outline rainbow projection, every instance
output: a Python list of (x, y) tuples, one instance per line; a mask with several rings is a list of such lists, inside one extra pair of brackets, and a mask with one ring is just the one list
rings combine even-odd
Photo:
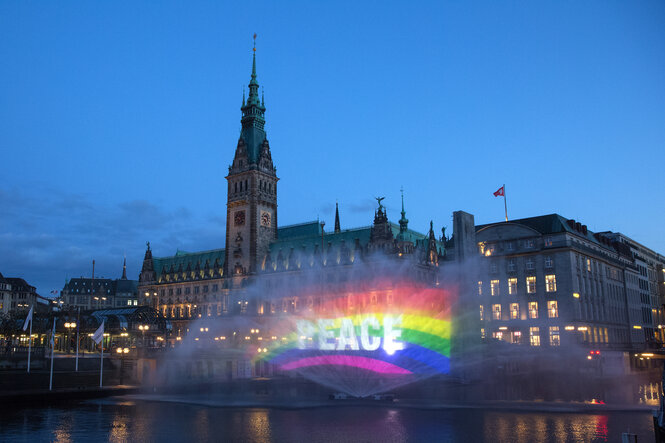
[(293, 371), (311, 380), (356, 397), (365, 397), (433, 376), (450, 373), (451, 309), (453, 291), (404, 283), (387, 289), (354, 291), (323, 294), (318, 305), (308, 307), (300, 315), (290, 315), (280, 326), (282, 339), (269, 347), (260, 348), (254, 359), (271, 362), (276, 369), (286, 372)]

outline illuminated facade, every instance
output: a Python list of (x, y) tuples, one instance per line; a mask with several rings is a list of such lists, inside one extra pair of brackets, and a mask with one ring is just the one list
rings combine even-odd
[[(594, 233), (578, 222), (553, 214), (476, 227), (476, 238), (480, 260), (477, 293), (481, 335), (509, 343), (552, 348), (581, 344), (589, 348), (620, 351), (641, 351), (658, 345), (655, 332), (663, 321), (661, 307), (665, 299), (658, 289), (663, 286), (662, 269), (663, 257), (652, 252), (650, 264), (645, 263), (644, 256), (630, 250), (627, 242), (610, 233)], [(484, 314), (491, 309), (491, 317)]]

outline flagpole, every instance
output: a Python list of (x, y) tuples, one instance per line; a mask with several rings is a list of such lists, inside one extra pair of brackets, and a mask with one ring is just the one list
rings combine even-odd
[(80, 306), (78, 307), (77, 318), (77, 333), (76, 337), (77, 341), (76, 351), (75, 370), (77, 372), (78, 372), (79, 354), (79, 341), (80, 321)]
[(503, 186), (504, 205), (505, 209), (505, 221), (508, 222), (507, 204), (506, 200), (506, 196), (505, 183)]
[(30, 373), (31, 359), (31, 351), (32, 331), (32, 325), (33, 321), (31, 317), (30, 322), (29, 342), (28, 362), (27, 367), (27, 373)]
[(102, 329), (101, 346), (101, 350), (100, 369), (100, 388), (102, 388), (103, 374), (103, 360), (104, 332), (103, 326), (104, 322), (102, 322)]
[(51, 336), (51, 346), (52, 344), (51, 357), (50, 373), (49, 382), (49, 391), (53, 390), (52, 389), (53, 367), (54, 357), (55, 337), (54, 338), (55, 332), (56, 319), (54, 316), (53, 328)]

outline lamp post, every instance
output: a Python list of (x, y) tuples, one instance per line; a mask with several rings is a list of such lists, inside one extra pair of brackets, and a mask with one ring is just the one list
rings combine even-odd
[(70, 335), (71, 329), (76, 328), (77, 324), (74, 322), (68, 322), (64, 325), (67, 330), (67, 353), (71, 352), (70, 351), (71, 346), (70, 345)]
[(145, 349), (145, 332), (149, 330), (149, 325), (139, 325), (138, 327), (140, 331), (141, 329), (142, 335), (142, 345)]
[(120, 357), (121, 361), (120, 376), (120, 380), (119, 382), (121, 385), (124, 384), (124, 379), (123, 375), (124, 375), (123, 369), (124, 363), (124, 356), (129, 353), (129, 348), (125, 347), (125, 348), (118, 347), (116, 352), (117, 352)]

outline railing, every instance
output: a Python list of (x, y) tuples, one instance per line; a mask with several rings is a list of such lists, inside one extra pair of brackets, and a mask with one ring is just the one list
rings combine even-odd
[[(27, 358), (29, 349), (28, 346), (8, 346), (4, 347), (0, 347), (0, 358), (13, 358), (18, 359)], [(45, 347), (41, 346), (33, 346), (30, 350), (31, 358), (45, 358)]]

